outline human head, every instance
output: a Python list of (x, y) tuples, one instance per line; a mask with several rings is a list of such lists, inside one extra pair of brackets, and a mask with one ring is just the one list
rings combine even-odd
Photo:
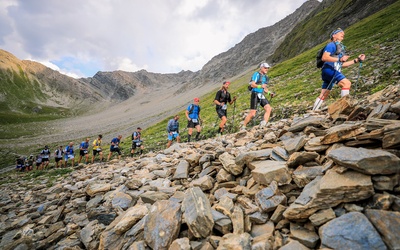
[(337, 38), (338, 34), (342, 32), (343, 32), (343, 36), (344, 35), (344, 31), (340, 28), (339, 28), (335, 29), (335, 30), (331, 32), (330, 37), (330, 38), (332, 41), (336, 39), (334, 38)]
[(122, 137), (122, 135), (118, 135), (118, 139), (121, 139)]
[(265, 68), (269, 69), (270, 67), (271, 66), (267, 63), (261, 63), (260, 66), (260, 68)]
[(137, 127), (137, 130), (140, 131), (142, 130), (141, 127)]
[(70, 142), (69, 145), (69, 146), (73, 146), (74, 144), (74, 142)]
[(179, 118), (178, 114), (177, 116), (176, 114), (174, 117), (175, 120), (178, 120)]
[(102, 139), (102, 134), (100, 134), (99, 133), (98, 138)]
[(47, 149), (48, 149), (48, 146), (46, 144), (44, 148)]
[(58, 147), (61, 149), (64, 147), (61, 145)]
[(90, 140), (90, 138), (86, 138), (86, 142), (89, 142)]
[(196, 97), (195, 99), (194, 97), (194, 102), (199, 102), (200, 101), (198, 97)]

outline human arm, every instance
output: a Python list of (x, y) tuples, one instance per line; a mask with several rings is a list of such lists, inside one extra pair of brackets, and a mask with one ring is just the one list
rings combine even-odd
[(361, 62), (365, 60), (365, 54), (360, 54), (357, 58), (353, 60), (349, 60), (343, 63), (342, 67), (347, 67), (357, 63)]

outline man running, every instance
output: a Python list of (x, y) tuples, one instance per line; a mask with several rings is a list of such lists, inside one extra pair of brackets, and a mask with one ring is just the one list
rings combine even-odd
[(195, 139), (198, 140), (201, 132), (200, 119), (201, 121), (200, 111), (201, 109), (199, 105), (199, 98), (195, 97), (194, 100), (193, 104), (190, 104), (186, 110), (185, 113), (188, 123), (187, 127), (188, 129), (188, 139), (187, 143), (191, 141), (191, 137), (193, 132), (193, 128), (196, 128), (197, 132)]
[(218, 116), (221, 120), (218, 130), (217, 134), (221, 135), (224, 131), (225, 125), (227, 121), (227, 103), (232, 104), (236, 101), (236, 97), (234, 97), (232, 101), (231, 96), (228, 90), (230, 83), (231, 82), (225, 81), (222, 85), (221, 89), (217, 91), (214, 101), (216, 105), (216, 111), (218, 115)]
[(79, 156), (80, 154), (78, 161), (78, 165), (81, 161), (83, 156), (85, 157), (85, 164), (89, 163), (88, 162), (89, 152), (89, 144), (90, 138), (86, 138), (86, 140), (81, 142), (80, 146), (79, 150), (80, 148), (80, 152)]
[(176, 140), (179, 144), (180, 140), (179, 131), (179, 124), (178, 119), (179, 121), (179, 116), (175, 114), (174, 118), (170, 119), (167, 126), (168, 138), (167, 148), (169, 148), (171, 145), (173, 140), (176, 139)]
[(41, 169), (45, 169), (47, 168), (49, 164), (50, 156), (51, 153), (47, 145), (46, 145), (44, 149), (41, 151), (42, 161)]
[(115, 138), (114, 138), (111, 140), (110, 151), (108, 155), (107, 161), (109, 161), (111, 157), (111, 156), (115, 151), (118, 155), (118, 158), (120, 161), (121, 157), (121, 152), (119, 146), (121, 138), (122, 140), (122, 135), (119, 135)]
[(342, 43), (345, 34), (342, 29), (338, 28), (339, 29), (334, 30), (330, 35), (331, 42), (327, 44), (324, 50), (322, 57), (323, 64), (321, 72), (321, 76), (323, 81), (320, 95), (317, 98), (313, 106), (313, 110), (318, 110), (321, 106), (324, 101), (328, 96), (334, 84), (337, 84), (341, 89), (341, 97), (348, 95), (350, 91), (351, 83), (341, 72), (341, 69), (365, 60), (365, 54), (360, 54), (357, 58), (353, 60), (349, 60), (349, 56), (346, 54), (345, 47)]
[(102, 141), (102, 136), (103, 135), (99, 134), (97, 139), (94, 140), (92, 145), (93, 147), (93, 152), (91, 161), (92, 165), (94, 163), (94, 159), (97, 154), (99, 154), (100, 160), (101, 162), (103, 159), (103, 154), (101, 145)]
[(75, 162), (74, 157), (74, 142), (70, 142), (66, 147), (64, 150), (64, 167), (67, 167), (68, 160), (71, 160), (72, 162), (72, 167), (74, 167), (74, 160)]
[(264, 116), (264, 120), (260, 124), (261, 127), (265, 126), (268, 123), (272, 109), (268, 101), (264, 96), (264, 92), (273, 97), (274, 95), (272, 92), (268, 91), (267, 85), (269, 80), (266, 74), (270, 67), (268, 63), (261, 63), (259, 71), (254, 72), (251, 79), (249, 83), (249, 87), (251, 88), (250, 111), (246, 117), (243, 124), (243, 129), (245, 129), (247, 125), (255, 115), (257, 111), (257, 107), (258, 103), (263, 107), (265, 111)]
[(132, 133), (132, 140), (131, 153), (131, 157), (133, 157), (136, 148), (139, 148), (140, 150), (139, 154), (141, 155), (143, 152), (144, 146), (142, 145), (141, 134), (142, 129), (139, 127), (138, 126), (136, 131)]
[(62, 160), (64, 152), (63, 150), (63, 146), (59, 146), (59, 148), (55, 150), (54, 154), (55, 160), (55, 168), (61, 167), (59, 168), (61, 168), (63, 164)]

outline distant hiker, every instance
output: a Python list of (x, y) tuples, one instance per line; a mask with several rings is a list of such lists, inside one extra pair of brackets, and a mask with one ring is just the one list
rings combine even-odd
[(134, 153), (136, 148), (139, 148), (140, 150), (139, 154), (141, 155), (143, 152), (144, 146), (142, 145), (141, 134), (142, 129), (139, 127), (138, 126), (136, 131), (132, 133), (132, 140), (131, 153), (131, 157), (133, 157)]
[(345, 46), (341, 43), (344, 38), (345, 32), (339, 28), (335, 30), (330, 34), (331, 42), (327, 44), (322, 55), (321, 60), (324, 62), (322, 67), (321, 74), (323, 82), (320, 94), (314, 103), (313, 110), (318, 110), (321, 106), (324, 101), (328, 96), (334, 84), (338, 84), (341, 88), (341, 97), (349, 94), (351, 83), (341, 72), (341, 69), (362, 61), (365, 60), (365, 54), (360, 54), (357, 58), (353, 60), (349, 60), (349, 56), (346, 55)]
[(179, 121), (179, 116), (175, 114), (174, 118), (170, 119), (167, 126), (168, 138), (167, 148), (169, 148), (171, 145), (173, 140), (176, 139), (176, 140), (179, 144), (180, 140), (179, 131), (179, 124), (178, 119)]
[(64, 152), (63, 150), (63, 146), (59, 146), (59, 148), (55, 150), (54, 154), (55, 158), (55, 168), (62, 167), (63, 163), (62, 160)]
[(34, 157), (32, 154), (26, 159), (25, 166), (26, 164), (26, 168), (29, 172), (30, 171), (33, 169)]
[(70, 142), (66, 147), (64, 150), (64, 167), (67, 167), (68, 160), (71, 160), (72, 162), (72, 167), (74, 167), (74, 160), (75, 162), (74, 157), (74, 142)]
[(228, 103), (232, 104), (236, 101), (236, 97), (234, 97), (232, 101), (231, 96), (228, 90), (230, 83), (231, 82), (225, 81), (222, 85), (221, 89), (217, 91), (214, 101), (216, 105), (216, 111), (218, 115), (218, 116), (221, 120), (218, 130), (217, 134), (222, 134), (224, 131), (225, 125), (227, 121), (227, 107)]
[(17, 171), (21, 171), (21, 172), (25, 171), (25, 158), (22, 156), (20, 156), (16, 158), (16, 169)]
[(46, 145), (44, 149), (42, 150), (40, 154), (41, 154), (42, 158), (42, 166), (41, 164), (40, 169), (46, 169), (48, 167), (51, 153), (47, 145)]
[(93, 148), (93, 152), (92, 156), (91, 163), (94, 163), (94, 159), (97, 154), (99, 154), (100, 160), (101, 162), (103, 159), (103, 154), (101, 146), (102, 140), (102, 136), (103, 135), (99, 134), (97, 139), (94, 140), (92, 144)]
[(199, 105), (199, 98), (195, 97), (193, 103), (189, 105), (185, 112), (186, 117), (188, 121), (188, 126), (187, 124), (188, 132), (188, 141), (186, 141), (190, 143), (193, 130), (193, 128), (196, 128), (197, 132), (195, 139), (198, 140), (201, 132), (200, 119), (201, 121), (200, 111), (201, 109)]
[(90, 138), (86, 138), (86, 140), (81, 142), (79, 149), (80, 151), (79, 155), (78, 164), (81, 162), (83, 156), (84, 158), (85, 156), (85, 164), (89, 163), (88, 162), (89, 152), (89, 144)]
[(119, 135), (115, 138), (114, 138), (111, 140), (110, 151), (108, 155), (107, 161), (109, 161), (112, 154), (115, 152), (118, 154), (118, 158), (120, 161), (121, 155), (121, 151), (119, 147), (120, 141), (122, 139), (122, 135)]
[(38, 154), (35, 158), (36, 171), (37, 170), (41, 170), (42, 162), (42, 158), (41, 154)]
[(270, 67), (268, 63), (261, 63), (259, 67), (259, 71), (254, 72), (249, 83), (249, 89), (251, 89), (250, 108), (250, 112), (246, 117), (243, 124), (242, 128), (246, 128), (247, 125), (256, 114), (257, 110), (258, 102), (263, 107), (265, 111), (264, 116), (264, 120), (260, 124), (261, 127), (265, 126), (268, 123), (272, 109), (267, 99), (264, 94), (264, 91), (268, 95), (272, 97), (275, 95), (272, 92), (268, 91), (267, 86), (269, 80), (267, 75), (266, 75)]

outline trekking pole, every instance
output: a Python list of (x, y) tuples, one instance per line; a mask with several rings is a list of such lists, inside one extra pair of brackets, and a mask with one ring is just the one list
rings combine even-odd
[(231, 133), (234, 128), (235, 124), (235, 117), (236, 105), (236, 101), (235, 99), (233, 106), (233, 117), (232, 124), (231, 128), (229, 132)]
[(356, 83), (355, 90), (355, 94), (357, 92), (358, 84), (360, 76), (360, 71), (362, 67), (362, 61), (359, 61), (358, 73)]

